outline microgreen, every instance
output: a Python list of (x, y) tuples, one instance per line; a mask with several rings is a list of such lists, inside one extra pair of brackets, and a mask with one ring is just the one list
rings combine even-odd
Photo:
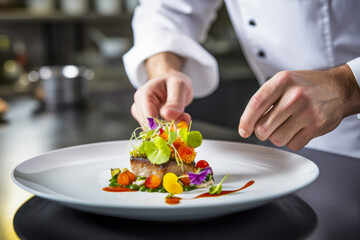
[(215, 186), (210, 187), (209, 192), (211, 194), (220, 194), (222, 190), (222, 184), (228, 176), (228, 175), (227, 173), (223, 179), (222, 179), (218, 185), (213, 185)]
[[(181, 128), (176, 128), (174, 121), (169, 122), (156, 118), (150, 116), (146, 118), (147, 122), (144, 127), (135, 129), (131, 136), (129, 143), (133, 149), (131, 152), (133, 155), (138, 156), (147, 157), (152, 163), (157, 164), (165, 163), (169, 160), (172, 153), (170, 152), (174, 152), (174, 157), (178, 165), (183, 169), (183, 162), (180, 155), (177, 150), (173, 144), (179, 136), (189, 147), (197, 148), (202, 142), (202, 135), (198, 131), (194, 131), (190, 132), (187, 127)], [(163, 131), (165, 131), (167, 135), (162, 135)], [(141, 129), (143, 131), (138, 132)], [(163, 140), (159, 140), (160, 137)], [(140, 140), (140, 144), (137, 142)]]

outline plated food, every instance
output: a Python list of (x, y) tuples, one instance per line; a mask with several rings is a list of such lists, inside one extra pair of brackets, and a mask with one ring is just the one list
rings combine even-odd
[(130, 140), (135, 140), (130, 142), (132, 149), (130, 152), (130, 162), (131, 170), (124, 168), (121, 171), (120, 168), (111, 169), (111, 177), (109, 187), (104, 188), (105, 191), (140, 191), (169, 193), (168, 197), (199, 188), (205, 188), (214, 184), (213, 170), (206, 161), (202, 160), (195, 162), (196, 154), (195, 149), (202, 145), (202, 134), (198, 131), (191, 131), (191, 127), (184, 120), (176, 125), (172, 122), (163, 121), (152, 117), (147, 118), (148, 123), (145, 129), (135, 129)]

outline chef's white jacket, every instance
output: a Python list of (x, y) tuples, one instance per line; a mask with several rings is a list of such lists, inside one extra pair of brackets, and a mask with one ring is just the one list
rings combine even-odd
[[(260, 84), (278, 72), (284, 70), (314, 70), (325, 69), (348, 63), (360, 85), (360, 0), (313, 0), (309, 1), (299, 0), (278, 0), (274, 1), (262, 0), (225, 0), (229, 15), (245, 55)], [(218, 66), (216, 60), (198, 43), (205, 40), (208, 29), (215, 18), (217, 10), (222, 4), (222, 0), (143, 0), (135, 12), (132, 23), (134, 32), (134, 46), (124, 56), (125, 69), (132, 84), (136, 88), (147, 82), (147, 76), (143, 61), (153, 55), (160, 52), (173, 52), (187, 59), (184, 66), (183, 71), (193, 80), (194, 97), (203, 97), (214, 91), (218, 85)], [(323, 136), (314, 139), (306, 146), (313, 148), (360, 158), (360, 120), (354, 115), (345, 118), (335, 130)]]

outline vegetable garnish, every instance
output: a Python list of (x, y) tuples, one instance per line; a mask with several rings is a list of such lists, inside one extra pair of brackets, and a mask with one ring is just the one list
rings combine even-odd
[(148, 124), (151, 130), (155, 130), (158, 126), (155, 121), (154, 118), (150, 117), (148, 117), (147, 120), (148, 120)]
[(174, 195), (179, 194), (183, 192), (183, 188), (181, 184), (178, 182), (178, 178), (176, 175), (176, 174), (170, 172), (166, 174), (165, 175), (163, 178), (163, 186), (168, 193), (169, 191), (170, 195), (167, 197), (171, 197)]
[(191, 184), (195, 184), (198, 185), (202, 184), (208, 174), (212, 174), (212, 171), (210, 167), (206, 168), (202, 171), (199, 173), (188, 173), (188, 174)]
[(190, 131), (190, 127), (185, 121), (181, 121), (176, 127), (174, 121), (168, 122), (152, 117), (147, 117), (148, 124), (144, 128), (138, 135), (137, 132), (140, 128), (135, 129), (130, 140), (141, 140), (140, 144), (134, 144), (130, 141), (133, 149), (130, 153), (131, 156), (137, 158), (146, 158), (153, 164), (157, 164), (159, 165), (167, 162), (171, 160), (175, 160), (179, 166), (183, 166), (183, 163), (190, 163), (194, 161), (196, 156), (194, 149), (200, 146), (202, 142), (202, 136), (200, 132), (196, 131)]
[(222, 184), (228, 176), (228, 175), (227, 173), (223, 179), (222, 179), (218, 185), (213, 185), (215, 186), (210, 187), (209, 192), (211, 194), (220, 194), (222, 190)]
[(209, 167), (208, 161), (207, 163), (205, 160), (201, 160), (197, 162), (196, 167), (199, 168), (204, 168)]

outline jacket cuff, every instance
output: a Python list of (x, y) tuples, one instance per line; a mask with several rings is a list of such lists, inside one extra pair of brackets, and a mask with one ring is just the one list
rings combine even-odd
[(347, 64), (351, 69), (357, 81), (359, 86), (360, 86), (360, 57), (356, 58), (348, 62), (347, 63)]
[[(360, 88), (360, 57), (357, 58), (352, 60), (346, 63), (348, 64), (348, 65), (351, 69), (358, 83), (358, 84)], [(357, 114), (357, 118), (360, 119), (360, 114)]]

